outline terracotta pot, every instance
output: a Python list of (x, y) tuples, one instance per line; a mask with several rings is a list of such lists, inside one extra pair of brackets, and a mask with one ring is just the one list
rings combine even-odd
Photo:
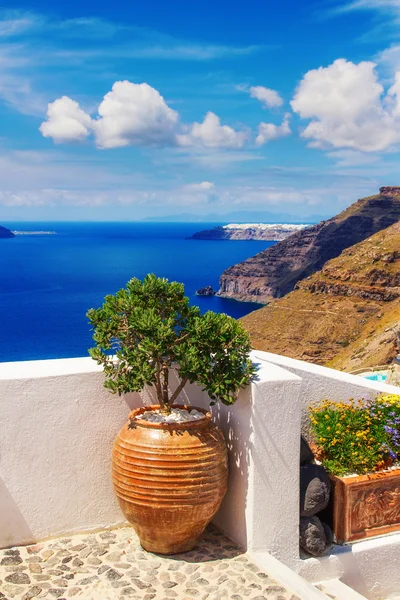
[(333, 484), (333, 530), (338, 543), (349, 542), (400, 530), (400, 469), (383, 471), (368, 475), (344, 477), (330, 476)]
[(172, 554), (188, 551), (193, 547), (197, 539), (218, 510), (227, 488), (227, 450), (222, 432), (211, 420), (210, 413), (197, 407), (205, 416), (201, 420), (174, 424), (154, 423), (134, 418), (146, 411), (160, 408), (156, 406), (147, 406), (133, 411), (129, 416), (129, 421), (118, 434), (113, 447), (113, 483), (122, 511), (135, 530), (144, 549), (155, 553)]

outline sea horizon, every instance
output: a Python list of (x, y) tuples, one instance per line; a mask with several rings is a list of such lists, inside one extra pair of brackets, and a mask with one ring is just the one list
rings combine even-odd
[(198, 305), (203, 313), (208, 310), (225, 313), (235, 318), (239, 318), (258, 308), (258, 304), (240, 302), (215, 296), (211, 297), (196, 296), (196, 290), (209, 284), (217, 291), (219, 277), (226, 268), (260, 252), (274, 243), (266, 241), (229, 241), (223, 244), (219, 241), (190, 240), (184, 239), (201, 229), (210, 228), (210, 223), (180, 223), (73, 221), (5, 221), (0, 224), (13, 230), (55, 230), (57, 235), (19, 235), (12, 239), (0, 239), (3, 251), (0, 255), (0, 273), (2, 280), (0, 295), (0, 309), (3, 316), (0, 362), (86, 356), (91, 343), (91, 331), (85, 315), (88, 309), (101, 305), (105, 295), (114, 293), (133, 277), (143, 278), (150, 271), (159, 276), (184, 283), (186, 292), (192, 303)]

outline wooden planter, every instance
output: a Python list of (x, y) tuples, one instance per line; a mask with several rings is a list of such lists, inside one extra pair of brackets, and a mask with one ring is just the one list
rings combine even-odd
[(333, 487), (333, 530), (337, 543), (345, 543), (385, 534), (400, 530), (400, 469), (366, 475), (345, 477), (331, 476)]
[(133, 411), (129, 417), (129, 422), (122, 428), (115, 441), (113, 451), (113, 480), (116, 493), (124, 515), (134, 527), (144, 549), (161, 554), (173, 554), (188, 551), (195, 545), (197, 539), (216, 513), (226, 492), (228, 471), (226, 445), (222, 432), (211, 420), (210, 413), (200, 408), (196, 409), (204, 413), (204, 418), (184, 423), (154, 423), (134, 418), (142, 413), (160, 407), (148, 406)]

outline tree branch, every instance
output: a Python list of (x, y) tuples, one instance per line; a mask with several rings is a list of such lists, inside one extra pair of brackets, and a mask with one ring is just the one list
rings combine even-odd
[(189, 380), (187, 377), (183, 379), (182, 379), (180, 383), (173, 394), (172, 395), (170, 399), (170, 405), (174, 404), (173, 403), (179, 395), (180, 393), (183, 389), (186, 384)]

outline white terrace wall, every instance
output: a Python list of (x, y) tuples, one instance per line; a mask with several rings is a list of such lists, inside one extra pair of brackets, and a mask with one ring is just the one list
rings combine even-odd
[[(123, 517), (114, 498), (110, 476), (110, 458), (113, 439), (125, 421), (130, 410), (142, 404), (154, 402), (149, 389), (141, 396), (132, 393), (124, 397), (112, 396), (103, 386), (103, 373), (89, 358), (0, 364), (0, 547), (27, 543), (46, 537), (115, 525), (123, 522)], [(223, 429), (230, 449), (230, 488), (215, 521), (230, 537), (252, 552), (269, 551), (289, 566), (300, 570), (298, 547), (299, 455), (302, 410), (311, 403), (326, 397), (344, 399), (354, 396), (374, 395), (380, 390), (394, 393), (398, 388), (361, 380), (361, 378), (271, 354), (254, 351), (253, 360), (259, 365), (258, 380), (240, 394), (238, 401), (231, 408), (220, 405), (213, 407), (213, 417)], [(208, 397), (197, 387), (191, 385), (181, 396), (180, 401), (208, 407)]]
[(379, 393), (400, 394), (400, 389), (395, 386), (369, 380), (329, 368), (271, 353), (254, 351), (254, 357), (255, 361), (258, 356), (260, 359), (276, 365), (302, 378), (301, 406), (302, 414), (302, 431), (307, 437), (310, 424), (308, 406), (319, 403), (323, 398), (335, 401), (349, 401), (350, 399), (373, 398)]
[[(27, 543), (50, 536), (115, 525), (124, 521), (113, 494), (110, 476), (110, 459), (113, 440), (125, 421), (130, 410), (143, 403), (153, 403), (154, 399), (149, 391), (143, 395), (131, 394), (121, 398), (111, 395), (103, 386), (103, 374), (91, 359), (84, 358), (0, 364), (0, 547)], [(230, 449), (230, 490), (217, 517), (216, 521), (226, 533), (244, 547), (256, 550), (269, 547), (289, 562), (297, 556), (297, 530), (300, 409), (299, 397), (301, 382), (298, 377), (276, 366), (260, 361), (258, 381), (242, 392), (234, 407), (217, 406), (213, 408), (214, 417), (223, 429)], [(181, 396), (180, 401), (206, 407), (210, 400), (197, 386), (190, 386)], [(283, 523), (287, 535), (282, 536)]]

